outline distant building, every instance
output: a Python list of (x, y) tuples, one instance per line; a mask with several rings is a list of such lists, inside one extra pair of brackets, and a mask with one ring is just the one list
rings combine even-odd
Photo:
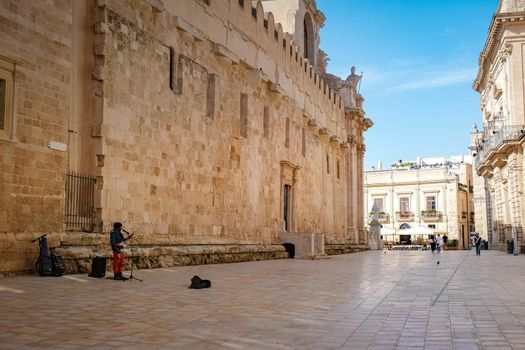
[(458, 240), (458, 248), (465, 248), (469, 247), (469, 232), (474, 231), (473, 183), (471, 157), (467, 156), (454, 156), (456, 157), (419, 158), (415, 161), (393, 163), (391, 169), (382, 170), (380, 165), (377, 170), (366, 171), (364, 175), (364, 193), (365, 207), (368, 213), (365, 219), (369, 222), (373, 205), (380, 209), (379, 220), (383, 227), (392, 231), (413, 228), (427, 227), (433, 229), (436, 233), (447, 234), (450, 240)]
[(478, 73), (473, 85), (475, 90), (480, 93), (480, 107), (482, 114), (482, 130), (474, 125), (471, 134), (471, 152), (475, 158), (474, 165), (476, 173), (484, 179), (475, 185), (475, 203), (481, 214), (476, 216), (476, 226), (486, 230), (490, 249), (507, 250), (507, 241), (514, 241), (515, 254), (519, 252), (519, 245), (523, 246), (523, 233), (525, 202), (523, 177), (525, 134), (525, 93), (524, 76), (525, 59), (523, 54), (525, 23), (525, 0), (502, 0), (491, 22), (485, 46), (480, 55)]

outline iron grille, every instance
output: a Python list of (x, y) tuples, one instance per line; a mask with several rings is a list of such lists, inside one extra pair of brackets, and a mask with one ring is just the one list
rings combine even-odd
[(484, 161), (486, 161), (493, 151), (499, 147), (505, 142), (516, 141), (525, 135), (525, 125), (506, 125), (496, 130), (492, 130), (493, 133), (487, 132), (491, 130), (486, 130), (486, 134), (484, 138), (482, 146), (475, 158), (475, 168), (478, 169)]
[(65, 192), (65, 223), (67, 229), (73, 229), (91, 232), (94, 230), (95, 222), (94, 195), (95, 189), (96, 177), (73, 172), (69, 172), (66, 177)]

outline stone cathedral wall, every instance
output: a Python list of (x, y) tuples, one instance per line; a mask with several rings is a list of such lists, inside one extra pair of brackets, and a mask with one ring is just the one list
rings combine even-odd
[[(84, 244), (86, 240), (68, 232), (64, 224), (66, 175), (68, 171), (78, 171), (96, 176), (95, 206), (97, 223), (88, 241), (92, 244), (107, 244), (107, 233), (114, 221), (122, 221), (127, 229), (136, 233), (136, 244), (144, 246), (161, 245), (277, 245), (284, 226), (282, 193), (287, 174), (293, 172), (291, 233), (323, 233), (327, 242), (348, 243), (347, 213), (356, 210), (347, 199), (347, 180), (356, 178), (358, 169), (346, 163), (349, 136), (361, 142), (361, 132), (348, 125), (342, 100), (315, 71), (271, 14), (265, 15), (260, 1), (253, 9), (249, 0), (195, 0), (173, 1), (145, 0), (44, 1), (4, 1), (0, 3), (0, 61), (12, 66), (15, 90), (12, 132), (7, 139), (0, 139), (0, 274), (32, 269), (37, 253), (36, 244), (29, 241), (47, 232), (50, 246)], [(68, 146), (67, 151), (50, 147), (50, 141)]]
[(50, 239), (50, 245), (58, 244), (63, 229), (64, 209), (64, 182), (67, 169), (67, 154), (47, 147), (50, 141), (68, 143), (68, 117), (71, 110), (70, 95), (72, 79), (71, 72), (72, 59), (71, 54), (72, 41), (70, 35), (73, 17), (71, 4), (67, 2), (58, 2), (52, 6), (45, 2), (35, 1), (1, 1), (0, 9), (0, 61), (9, 63), (9, 69), (15, 83), (15, 95), (13, 101), (14, 124), (6, 138), (0, 138), (0, 272), (21, 270), (34, 265), (37, 249), (36, 244), (29, 242), (40, 234), (47, 233)]
[(143, 1), (111, 2), (97, 10), (105, 13), (104, 28), (95, 40), (104, 59), (99, 69), (104, 88), (104, 107), (101, 163), (99, 167), (104, 181), (101, 193), (101, 209), (105, 232), (114, 220), (124, 221), (146, 243), (192, 244), (201, 243), (276, 244), (282, 228), (281, 175), (284, 160), (298, 167), (292, 201), (293, 211), (292, 232), (321, 232), (329, 236), (342, 236), (346, 233), (344, 153), (341, 146), (347, 137), (344, 128), (344, 113), (339, 100), (318, 76), (309, 76), (311, 68), (299, 55), (296, 61), (294, 44), (277, 31), (269, 15), (267, 30), (262, 20), (264, 16), (259, 4), (256, 17), (238, 2), (214, 1), (209, 5), (196, 1), (165, 3), (172, 6), (157, 13), (146, 11)]

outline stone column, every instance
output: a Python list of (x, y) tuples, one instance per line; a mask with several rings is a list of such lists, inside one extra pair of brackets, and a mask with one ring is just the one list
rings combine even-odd
[(487, 239), (489, 243), (489, 249), (493, 249), (493, 243), (497, 243), (497, 239), (494, 228), (493, 223), (494, 222), (493, 215), (492, 205), (493, 201), (493, 194), (490, 188), (490, 182), (485, 176), (483, 179), (483, 190), (485, 194), (485, 213), (486, 219)]
[(506, 191), (503, 187), (502, 181), (501, 168), (494, 168), (494, 190), (495, 194), (494, 211), (495, 222), (496, 230), (498, 235), (500, 246), (505, 247), (507, 238), (505, 234), (504, 217), (504, 207), (503, 209), (504, 200), (503, 191)]
[(519, 254), (520, 249), (519, 246), (522, 242), (522, 224), (521, 220), (522, 216), (522, 206), (521, 202), (522, 184), (522, 169), (520, 161), (521, 155), (515, 152), (510, 155), (508, 159), (508, 163), (509, 175), (508, 182), (510, 206), (510, 223), (512, 226), (512, 238), (514, 242), (514, 254)]
[(358, 241), (357, 237), (356, 218), (357, 204), (355, 196), (356, 190), (355, 191), (356, 185), (357, 172), (356, 165), (356, 150), (355, 143), (351, 141), (350, 144), (350, 148), (346, 156), (347, 158), (347, 189), (348, 193), (347, 198), (347, 228), (349, 240), (352, 243), (357, 243)]
[(356, 171), (357, 177), (357, 186), (356, 190), (357, 200), (356, 198), (358, 208), (357, 212), (358, 212), (357, 228), (359, 233), (359, 244), (368, 244), (368, 238), (366, 232), (364, 228), (364, 219), (363, 196), (363, 161), (365, 149), (364, 143), (357, 146), (357, 167)]

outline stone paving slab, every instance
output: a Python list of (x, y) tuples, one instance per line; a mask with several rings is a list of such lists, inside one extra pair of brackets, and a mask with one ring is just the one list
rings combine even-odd
[[(525, 257), (483, 251), (481, 258), (464, 251), (447, 251), (439, 255), (424, 251), (404, 251), (386, 252), (371, 251), (316, 260), (280, 260), (244, 263), (194, 266), (136, 271), (134, 276), (143, 278), (145, 282), (90, 278), (85, 275), (67, 275), (60, 278), (27, 276), (0, 279), (0, 349), (348, 349), (525, 349)], [(212, 280), (212, 288), (200, 290), (187, 289), (193, 275)]]

